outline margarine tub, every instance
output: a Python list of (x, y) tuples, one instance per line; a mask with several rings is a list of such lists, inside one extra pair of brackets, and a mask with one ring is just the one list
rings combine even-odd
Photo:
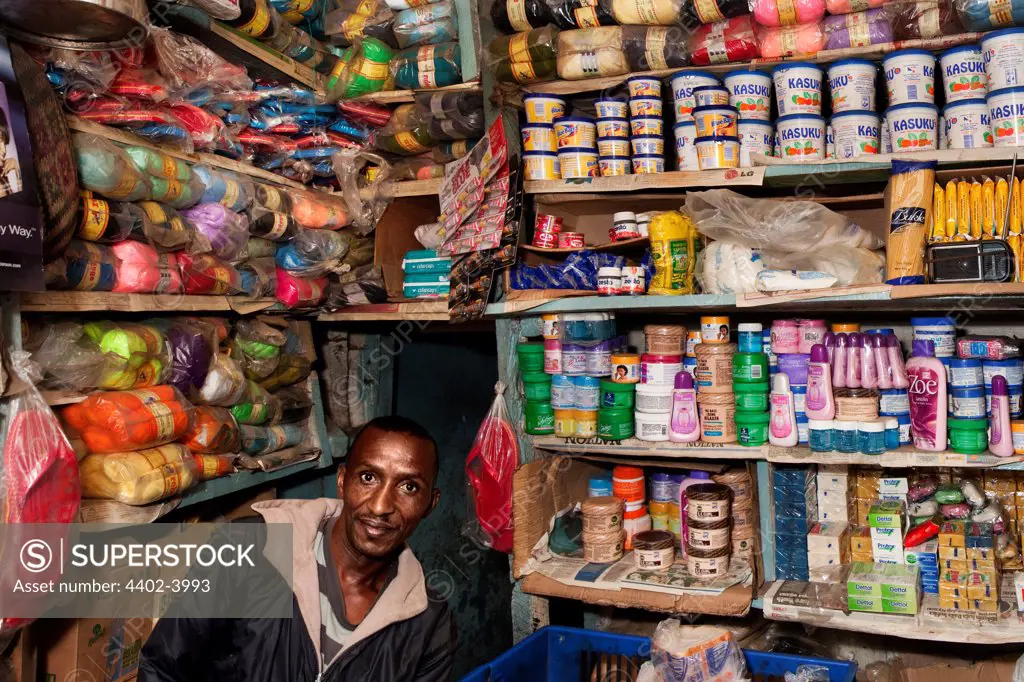
[(794, 62), (777, 66), (773, 71), (773, 80), (775, 87), (777, 104), (780, 116), (796, 114), (807, 114), (820, 115), (822, 104), (822, 89), (823, 71), (819, 66), (805, 62)]
[(987, 102), (993, 134), (993, 142), (995, 147), (1024, 146), (1024, 86), (1003, 89), (990, 92), (987, 97)]
[(594, 121), (588, 117), (568, 116), (559, 119), (553, 124), (556, 135), (559, 149), (570, 148), (592, 148), (596, 146), (597, 131)]
[(700, 170), (707, 170), (729, 168), (735, 168), (739, 166), (739, 138), (735, 136), (720, 136), (716, 137), (698, 137), (695, 142)]
[(599, 119), (613, 118), (618, 119), (624, 119), (628, 117), (628, 106), (625, 100), (614, 98), (596, 98), (595, 103), (596, 113)]
[(886, 112), (892, 152), (896, 154), (907, 151), (932, 150), (937, 149), (938, 111), (935, 105), (924, 103), (906, 103), (889, 107)]
[(600, 119), (596, 122), (596, 132), (598, 138), (622, 138), (628, 140), (630, 133), (630, 127), (628, 118)]
[(684, 71), (673, 74), (669, 79), (674, 100), (674, 104), (677, 122), (692, 120), (692, 111), (696, 106), (693, 90), (699, 87), (720, 85), (718, 78), (709, 73), (701, 71)]
[(654, 155), (662, 156), (664, 153), (664, 138), (661, 136), (648, 135), (644, 136), (635, 136), (631, 138), (632, 154), (641, 156)]
[(564, 99), (544, 94), (527, 94), (523, 97), (527, 123), (553, 123), (557, 119), (565, 116), (566, 104)]
[(610, 157), (600, 156), (598, 163), (600, 176), (605, 177), (618, 176), (631, 174), (631, 159), (629, 155), (623, 156)]
[[(989, 94), (1003, 89), (1024, 86), (1024, 28), (1009, 28), (985, 34), (980, 43)], [(1000, 146), (996, 137), (996, 146)]]
[(841, 160), (846, 160), (869, 154), (878, 154), (880, 149), (880, 117), (872, 111), (846, 111), (832, 115), (831, 124), (833, 135), (834, 157)]
[(596, 149), (583, 147), (565, 147), (559, 150), (558, 155), (562, 178), (596, 177), (599, 175), (598, 158)]
[(631, 118), (648, 117), (661, 117), (663, 113), (663, 105), (660, 97), (640, 97), (630, 99), (629, 104), (630, 114)]
[(884, 58), (882, 63), (890, 105), (890, 109), (895, 106), (910, 103), (934, 103), (935, 59), (934, 53), (921, 49), (906, 49), (892, 52)]
[(557, 143), (553, 124), (532, 124), (523, 126), (522, 130), (523, 144), (523, 152), (538, 152), (542, 151), (553, 152), (557, 152)]
[(843, 59), (830, 64), (827, 74), (833, 114), (849, 111), (871, 111), (875, 110), (877, 67), (873, 62), (863, 59)]
[(600, 157), (628, 157), (631, 152), (631, 147), (628, 139), (618, 138), (603, 138), (599, 137), (597, 144), (598, 153)]
[(964, 100), (982, 98), (987, 92), (987, 77), (980, 47), (976, 45), (967, 45), (950, 49), (941, 53), (939, 62), (945, 101), (947, 105)]
[(724, 84), (729, 94), (729, 104), (737, 109), (739, 117), (746, 120), (770, 120), (771, 104), (772, 80), (771, 76), (764, 72), (751, 69), (728, 72), (724, 78)]
[(778, 139), (777, 155), (784, 159), (815, 159), (820, 160), (825, 158), (826, 126), (825, 119), (819, 115), (809, 114), (791, 114), (777, 118), (776, 127)]
[(694, 120), (678, 122), (673, 129), (675, 141), (677, 168), (679, 170), (696, 171), (700, 169), (695, 144), (696, 134)]
[(738, 115), (735, 107), (726, 105), (720, 106), (696, 107), (692, 113), (696, 128), (697, 137), (726, 136), (736, 136)]
[(554, 152), (523, 152), (523, 158), (525, 173), (525, 179), (530, 180), (556, 180), (561, 178), (561, 168), (558, 154)]
[(630, 123), (631, 134), (634, 136), (645, 136), (652, 135), (661, 136), (664, 132), (664, 127), (663, 118), (659, 117), (643, 117), (639, 118), (631, 118)]
[(730, 101), (729, 92), (726, 88), (719, 85), (712, 85), (695, 88), (693, 92), (696, 107), (729, 105)]
[(774, 125), (769, 121), (741, 118), (738, 122), (737, 126), (740, 145), (740, 167), (753, 167), (751, 154), (761, 154), (767, 156), (771, 156), (773, 152), (774, 138)]
[(988, 105), (984, 99), (967, 99), (957, 101), (944, 107), (942, 118), (943, 123), (942, 132), (948, 148), (955, 149), (967, 149), (987, 147), (993, 147), (992, 128)]
[(661, 155), (633, 155), (632, 160), (633, 173), (638, 174), (662, 173), (665, 169), (664, 157)]

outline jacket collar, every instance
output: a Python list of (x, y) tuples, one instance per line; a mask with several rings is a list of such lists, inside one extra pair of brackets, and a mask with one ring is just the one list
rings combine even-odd
[[(267, 523), (287, 523), (292, 525), (293, 559), (293, 590), (311, 640), (316, 651), (318, 662), (322, 660), (320, 644), (321, 621), (319, 587), (315, 549), (316, 536), (323, 521), (340, 515), (343, 507), (342, 500), (322, 498), (313, 500), (272, 500), (254, 503), (252, 509), (262, 515)], [(350, 650), (352, 646), (393, 624), (412, 618), (427, 610), (428, 601), (423, 570), (410, 548), (406, 547), (399, 556), (397, 573), (371, 610), (350, 636), (339, 656)]]

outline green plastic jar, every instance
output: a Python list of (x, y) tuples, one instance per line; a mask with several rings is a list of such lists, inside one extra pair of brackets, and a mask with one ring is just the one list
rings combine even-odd
[(530, 372), (521, 374), (524, 390), (524, 397), (527, 402), (551, 402), (551, 375), (541, 372)]
[(517, 345), (517, 352), (520, 370), (524, 374), (544, 371), (544, 348), (543, 343), (537, 342), (526, 342)]
[(525, 429), (528, 434), (535, 435), (550, 435), (554, 433), (554, 411), (550, 402), (527, 402), (524, 407), (525, 421)]
[(948, 430), (951, 449), (955, 452), (963, 454), (977, 454), (985, 452), (988, 447), (988, 436), (987, 431), (989, 419), (971, 419), (948, 417)]
[(735, 403), (737, 411), (744, 412), (766, 412), (769, 408), (769, 401), (770, 385), (767, 381), (762, 383), (734, 383), (733, 387), (735, 398)]
[(761, 384), (768, 380), (769, 374), (767, 354), (763, 353), (735, 353), (732, 358), (733, 370), (733, 384), (750, 383)]
[(769, 422), (769, 412), (744, 412), (736, 411), (735, 420), (739, 445), (752, 447), (761, 446), (768, 440)]
[(622, 440), (634, 436), (634, 413), (631, 408), (615, 409), (601, 408), (598, 412), (598, 437), (604, 440)]
[(617, 410), (626, 409), (632, 411), (635, 405), (635, 384), (625, 383), (617, 383), (607, 379), (600, 380), (600, 394), (599, 407)]

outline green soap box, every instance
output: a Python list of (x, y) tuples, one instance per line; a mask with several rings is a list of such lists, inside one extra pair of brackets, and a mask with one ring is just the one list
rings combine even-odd
[(874, 528), (893, 528), (902, 529), (904, 525), (905, 515), (903, 507), (900, 502), (889, 501), (887, 502), (879, 502), (872, 505), (868, 514), (869, 527)]
[(858, 596), (848, 596), (848, 607), (850, 611), (872, 612), (883, 613), (882, 598), (877, 596), (870, 597)]

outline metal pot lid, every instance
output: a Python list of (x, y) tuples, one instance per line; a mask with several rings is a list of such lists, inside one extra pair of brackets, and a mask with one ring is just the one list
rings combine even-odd
[(81, 44), (88, 45), (90, 49), (103, 45), (122, 47), (127, 39), (142, 42), (147, 34), (144, 22), (147, 12), (144, 0), (0, 0), (0, 20), (16, 31), (18, 35), (44, 44), (60, 44), (65, 47)]

